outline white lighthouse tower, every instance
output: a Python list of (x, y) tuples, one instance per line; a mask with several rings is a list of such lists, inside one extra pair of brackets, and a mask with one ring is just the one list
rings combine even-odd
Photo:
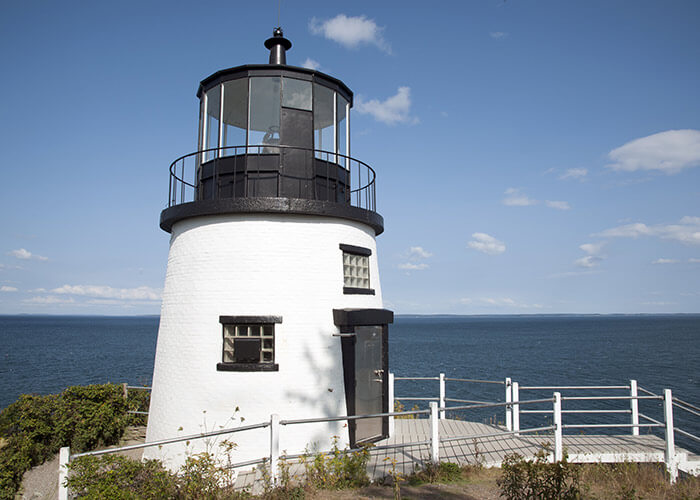
[[(291, 419), (388, 412), (387, 387), (388, 364), (387, 335), (393, 312), (383, 309), (375, 239), (383, 230), (383, 218), (376, 212), (375, 173), (370, 166), (350, 156), (350, 112), (354, 95), (343, 82), (321, 72), (286, 65), (286, 51), (292, 46), (278, 27), (264, 45), (270, 50), (269, 64), (245, 65), (216, 72), (201, 82), (196, 96), (200, 99), (199, 150), (176, 160), (170, 167), (169, 205), (161, 214), (160, 227), (171, 234), (170, 246), (157, 345), (147, 437), (151, 441), (228, 427), (269, 421), (271, 413)], [(282, 429), (280, 449), (292, 454), (308, 449), (327, 449), (334, 434), (350, 445), (385, 438), (389, 425), (384, 417), (364, 420), (297, 425)], [(189, 453), (218, 452), (215, 440), (198, 440), (146, 449), (145, 457), (162, 459), (171, 469), (180, 466)], [(229, 439), (237, 444), (231, 458), (235, 463), (266, 456), (269, 429), (237, 433)]]

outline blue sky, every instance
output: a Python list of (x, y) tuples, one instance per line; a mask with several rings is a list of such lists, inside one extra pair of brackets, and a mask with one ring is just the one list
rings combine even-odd
[[(343, 80), (356, 94), (352, 117), (352, 156), (371, 164), (378, 173), (378, 209), (385, 219), (385, 232), (377, 239), (384, 303), (397, 312), (474, 314), (700, 312), (700, 29), (700, 3), (693, 1), (479, 1), (426, 3), (387, 2), (282, 2), (280, 22), (294, 45), (288, 56), (289, 64), (313, 66)], [(0, 313), (158, 314), (167, 258), (168, 235), (158, 228), (158, 217), (167, 200), (168, 166), (173, 159), (196, 149), (198, 103), (195, 94), (199, 81), (219, 69), (268, 60), (263, 43), (277, 23), (276, 0), (242, 6), (235, 2), (36, 2), (5, 2), (0, 9), (0, 63), (2, 67), (0, 121), (3, 178), (0, 197)]]

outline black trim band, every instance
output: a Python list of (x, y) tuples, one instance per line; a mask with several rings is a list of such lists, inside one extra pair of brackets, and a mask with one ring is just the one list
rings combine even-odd
[(241, 324), (276, 323), (282, 323), (282, 316), (220, 316), (218, 321), (222, 324)]
[(394, 315), (393, 311), (382, 309), (333, 309), (334, 324), (337, 326), (361, 326), (384, 325), (393, 323)]
[(370, 288), (343, 287), (343, 294), (350, 295), (375, 295), (375, 290)]
[(217, 363), (216, 367), (217, 371), (279, 371), (279, 365), (275, 363)]
[(340, 249), (345, 252), (357, 255), (367, 256), (371, 256), (372, 252), (371, 249), (366, 248), (352, 245), (344, 244), (340, 243), (339, 246)]
[(376, 236), (384, 232), (384, 221), (382, 216), (375, 212), (345, 204), (334, 202), (293, 198), (275, 198), (258, 197), (254, 198), (223, 198), (215, 200), (206, 200), (184, 203), (167, 208), (162, 211), (160, 217), (160, 228), (170, 233), (174, 224), (181, 220), (192, 217), (242, 213), (240, 214), (262, 213), (291, 214), (333, 217), (359, 222), (368, 225), (374, 229)]

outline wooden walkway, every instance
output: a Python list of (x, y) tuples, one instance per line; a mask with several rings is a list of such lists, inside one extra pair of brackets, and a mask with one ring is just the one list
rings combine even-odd
[[(441, 440), (456, 437), (462, 438), (441, 443), (439, 449), (440, 461), (457, 463), (461, 465), (478, 464), (487, 467), (500, 467), (507, 454), (516, 453), (531, 459), (544, 446), (553, 445), (553, 434), (524, 434), (517, 436), (506, 434), (506, 429), (502, 426), (449, 419), (439, 420), (439, 434)], [(664, 462), (664, 440), (654, 435), (634, 436), (630, 435), (563, 435), (564, 449), (571, 463), (605, 463), (629, 461), (638, 462)], [(429, 462), (430, 421), (426, 419), (396, 419), (394, 436), (374, 444), (368, 466), (368, 474), (372, 481), (387, 476), (392, 468), (406, 476)], [(696, 475), (700, 474), (700, 456), (676, 446), (678, 460), (682, 471)], [(253, 471), (242, 471), (239, 475), (236, 486), (240, 488), (251, 488), (260, 475)], [(303, 469), (294, 463), (290, 469), (292, 475), (302, 475)], [(383, 449), (381, 447), (409, 443), (424, 443), (400, 448)], [(474, 437), (485, 434), (497, 434), (490, 437)]]

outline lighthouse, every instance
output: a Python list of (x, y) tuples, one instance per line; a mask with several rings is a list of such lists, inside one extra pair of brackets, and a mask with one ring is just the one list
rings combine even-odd
[[(151, 441), (269, 421), (273, 413), (285, 420), (388, 412), (388, 328), (394, 313), (383, 308), (375, 237), (383, 232), (383, 219), (376, 211), (376, 180), (374, 168), (351, 156), (350, 117), (354, 94), (342, 81), (319, 71), (286, 65), (286, 52), (293, 46), (278, 27), (264, 44), (269, 51), (269, 63), (244, 65), (218, 71), (201, 81), (197, 93), (199, 108), (198, 150), (175, 160), (170, 167), (168, 205), (160, 215), (160, 227), (171, 235), (156, 352), (146, 441)], [(282, 428), (279, 448), (290, 454), (329, 448), (334, 435), (350, 447), (387, 437), (388, 419), (377, 417), (369, 419), (302, 424)], [(237, 444), (228, 458), (234, 463), (266, 456), (270, 429), (257, 429), (231, 435), (145, 449), (144, 457), (161, 459), (169, 468), (178, 468), (188, 456), (205, 451), (218, 455), (222, 438)]]

